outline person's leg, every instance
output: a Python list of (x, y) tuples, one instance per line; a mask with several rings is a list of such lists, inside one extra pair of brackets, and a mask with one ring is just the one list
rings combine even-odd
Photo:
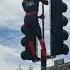
[(42, 57), (46, 59), (47, 55), (47, 51), (44, 40), (42, 39), (40, 39), (40, 43), (42, 50), (41, 49)]
[(23, 31), (28, 38), (28, 44), (27, 48), (28, 48), (31, 54), (33, 59), (32, 60), (32, 61), (39, 60), (40, 60), (36, 55), (36, 47), (35, 38), (36, 36), (34, 34), (34, 28), (33, 27), (34, 19), (30, 17), (27, 17), (26, 15), (24, 23), (25, 29), (24, 27), (25, 31), (23, 29)]
[(28, 42), (29, 48), (31, 52), (33, 58), (35, 58), (36, 53), (35, 55), (35, 53), (34, 42), (31, 38)]
[(35, 51), (35, 45), (33, 44), (35, 44), (32, 38), (33, 36), (33, 29), (32, 25), (33, 19), (28, 16), (25, 16), (24, 21), (24, 27), (23, 25), (21, 29), (22, 31), (25, 35), (28, 40), (27, 47), (25, 49), (29, 51), (30, 51), (31, 54), (33, 58), (35, 58), (35, 54), (36, 56)]
[(32, 59), (33, 62), (36, 62), (40, 60), (41, 59), (36, 56), (36, 47), (35, 49), (36, 46), (34, 42), (34, 38), (30, 39), (28, 43), (29, 43), (28, 46), (29, 44), (29, 48), (33, 58)]
[(36, 34), (40, 42), (40, 43), (42, 50), (42, 54), (43, 58), (46, 58), (47, 54), (47, 52), (44, 40), (41, 33), (41, 30), (38, 20), (36, 21), (35, 30)]

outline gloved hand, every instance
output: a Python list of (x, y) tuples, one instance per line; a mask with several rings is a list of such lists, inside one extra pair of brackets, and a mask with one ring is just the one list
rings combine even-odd
[(38, 17), (38, 18), (43, 19), (46, 17), (42, 14), (39, 16)]

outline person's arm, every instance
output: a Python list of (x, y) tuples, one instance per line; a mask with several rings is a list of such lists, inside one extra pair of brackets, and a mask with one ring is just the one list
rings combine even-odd
[(35, 5), (29, 6), (29, 4), (23, 1), (22, 4), (22, 6), (24, 10), (26, 13), (29, 12), (33, 11), (35, 7), (33, 6)]
[(27, 10), (26, 5), (24, 1), (23, 0), (22, 5), (23, 8), (26, 12)]
[(26, 6), (26, 4), (23, 0), (22, 5), (22, 6), (25, 12), (29, 12), (31, 8), (32, 7)]
[(48, 0), (40, 0), (43, 4), (48, 5)]

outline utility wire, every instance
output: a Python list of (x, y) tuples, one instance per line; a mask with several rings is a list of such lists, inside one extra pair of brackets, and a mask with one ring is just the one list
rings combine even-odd
[(22, 35), (24, 34), (20, 34), (15, 36), (14, 36), (1, 41), (0, 42), (5, 42), (9, 40), (13, 39)]

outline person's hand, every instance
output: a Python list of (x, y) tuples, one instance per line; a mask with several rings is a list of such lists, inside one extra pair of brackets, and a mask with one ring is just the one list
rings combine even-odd
[(45, 17), (43, 14), (39, 16), (40, 19), (44, 19)]

